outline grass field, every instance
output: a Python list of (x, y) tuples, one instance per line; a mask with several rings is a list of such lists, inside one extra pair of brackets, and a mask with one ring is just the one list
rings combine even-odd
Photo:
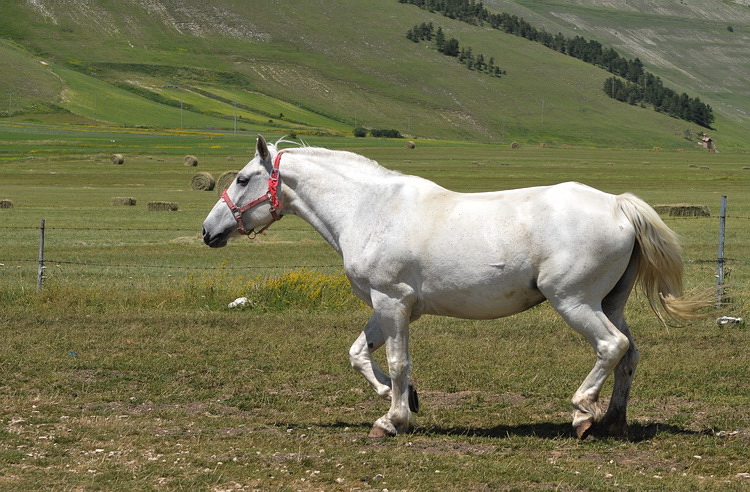
[[(222, 250), (209, 250), (200, 240), (200, 225), (218, 195), (189, 189), (193, 173), (238, 169), (250, 158), (254, 134), (0, 125), (0, 200), (12, 200), (14, 208), (0, 209), (0, 317), (2, 382), (0, 386), (0, 490), (549, 490), (747, 490), (750, 484), (750, 436), (749, 333), (746, 326), (717, 327), (714, 315), (685, 327), (661, 327), (640, 295), (632, 296), (627, 313), (642, 355), (632, 394), (629, 440), (576, 441), (570, 426), (570, 397), (593, 364), (592, 349), (545, 304), (509, 319), (482, 322), (426, 317), (412, 325), (411, 347), (422, 406), (417, 431), (381, 442), (367, 439), (370, 424), (388, 408), (349, 367), (347, 351), (370, 312), (349, 293), (338, 258), (307, 224), (289, 217), (254, 241), (235, 241)], [(750, 202), (746, 154), (508, 146), (419, 141), (412, 151), (397, 140), (310, 137), (309, 144), (352, 150), (403, 172), (422, 175), (456, 191), (480, 191), (576, 180), (615, 193), (632, 191), (653, 204), (695, 203), (711, 207), (711, 218), (664, 218), (685, 240), (686, 277), (689, 287), (709, 287), (715, 282), (719, 197), (728, 195), (727, 265), (734, 303), (725, 314), (747, 317)], [(46, 218), (46, 269), (42, 293), (35, 294), (40, 219)], [(178, 212), (147, 212), (146, 203), (157, 200), (178, 202)], [(226, 305), (241, 294), (251, 298), (253, 306), (231, 311)], [(133, 207), (112, 207), (114, 196), (131, 196), (138, 201)], [(197, 169), (181, 165), (186, 153), (200, 158)], [(109, 154), (125, 153), (125, 165), (112, 166)]]

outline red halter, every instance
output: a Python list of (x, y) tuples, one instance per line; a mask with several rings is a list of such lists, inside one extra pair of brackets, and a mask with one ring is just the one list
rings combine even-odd
[[(279, 168), (281, 156), (280, 151), (274, 159), (273, 168), (269, 176), (268, 186), (268, 190), (265, 194), (258, 198), (241, 207), (237, 207), (233, 202), (229, 196), (226, 189), (222, 193), (221, 198), (226, 203), (234, 217), (238, 225), (238, 231), (242, 234), (249, 236), (252, 234), (256, 235), (262, 233), (269, 228), (272, 223), (281, 219), (282, 215), (276, 212), (282, 207), (278, 198), (279, 174)], [(270, 202), (270, 211), (273, 221), (263, 227), (256, 234), (252, 228), (248, 232), (244, 226), (242, 219), (242, 215), (247, 211), (256, 206), (266, 202)]]

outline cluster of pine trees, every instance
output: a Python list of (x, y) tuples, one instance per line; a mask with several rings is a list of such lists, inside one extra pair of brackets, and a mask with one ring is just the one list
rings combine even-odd
[(708, 129), (715, 119), (710, 106), (701, 102), (699, 98), (691, 98), (685, 93), (679, 94), (671, 89), (664, 87), (659, 77), (646, 73), (642, 84), (625, 81), (615, 77), (608, 78), (604, 84), (604, 91), (611, 97), (617, 100), (631, 104), (651, 104), (657, 111), (666, 113), (671, 116), (695, 123)]
[(611, 98), (633, 103), (648, 103), (653, 105), (655, 110), (708, 127), (714, 120), (712, 108), (697, 98), (690, 98), (686, 93), (678, 94), (672, 90), (663, 86), (659, 78), (645, 71), (642, 63), (638, 58), (631, 60), (623, 58), (616, 50), (604, 47), (598, 42), (581, 37), (567, 38), (561, 33), (553, 35), (542, 29), (537, 29), (522, 18), (506, 13), (492, 14), (481, 1), (469, 0), (399, 0), (400, 3), (411, 4), (432, 12), (437, 12), (447, 17), (476, 25), (488, 24), (495, 29), (540, 43), (549, 48), (602, 68), (625, 79), (626, 83), (612, 77), (606, 82), (604, 89)]
[(496, 77), (500, 77), (507, 73), (495, 64), (494, 57), (486, 58), (481, 52), (475, 56), (471, 47), (460, 47), (459, 41), (454, 38), (446, 39), (443, 29), (439, 27), (435, 29), (434, 25), (431, 23), (422, 23), (413, 27), (407, 32), (406, 37), (411, 40), (417, 43), (424, 41), (432, 42), (434, 40), (437, 50), (447, 56), (456, 57), (459, 63), (465, 65), (468, 69), (480, 71)]

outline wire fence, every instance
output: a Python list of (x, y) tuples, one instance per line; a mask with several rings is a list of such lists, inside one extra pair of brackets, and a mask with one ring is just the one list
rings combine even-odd
[[(200, 270), (209, 271), (225, 271), (229, 270), (244, 271), (291, 269), (338, 269), (342, 268), (342, 263), (302, 264), (292, 264), (288, 263), (273, 265), (235, 265), (223, 264), (219, 266), (195, 265), (178, 265), (112, 262), (106, 261), (86, 261), (44, 256), (43, 264), (57, 266), (66, 265), (97, 268), (115, 268), (128, 269), (192, 271)], [(139, 227), (90, 227), (68, 226), (50, 226), (44, 225), (44, 231), (108, 232), (142, 233), (157, 232), (188, 233), (197, 234), (196, 228), (152, 227), (147, 228)], [(41, 259), (32, 257), (18, 258), (4, 258), (0, 256), (0, 266), (6, 266), (10, 264), (39, 264)], [(265, 233), (271, 236), (286, 233), (308, 233), (312, 235), (318, 235), (313, 228), (287, 228)], [(29, 231), (39, 234), (40, 226), (0, 226), (0, 230)], [(29, 244), (30, 251), (34, 248)]]
[[(342, 268), (341, 263), (311, 264), (246, 265), (229, 265), (225, 264), (218, 266), (174, 265), (160, 264), (130, 263), (123, 263), (104, 261), (86, 261), (53, 257), (44, 257), (44, 264), (61, 265), (68, 265), (95, 268), (116, 268), (129, 269), (190, 271), (201, 270), (209, 271), (216, 270), (269, 270), (309, 268), (318, 269)], [(198, 234), (195, 228), (155, 227), (90, 227), (68, 226), (45, 226), (45, 231), (105, 232), (144, 233), (162, 232)], [(684, 262), (688, 264), (723, 263), (746, 264), (750, 263), (750, 258), (726, 258), (713, 257), (711, 258), (686, 258)], [(675, 217), (663, 217), (664, 222), (691, 221), (714, 221), (718, 222), (719, 218), (715, 216), (697, 216)], [(0, 266), (5, 266), (9, 264), (38, 264), (41, 259), (32, 257), (22, 258), (6, 258), (0, 257)], [(300, 227), (280, 229), (266, 233), (271, 236), (287, 233), (303, 233), (318, 234), (311, 228)], [(17, 226), (8, 225), (0, 226), (0, 230), (29, 231), (39, 232), (40, 226)], [(726, 221), (732, 221), (737, 220), (750, 221), (750, 217), (731, 215), (726, 215)]]

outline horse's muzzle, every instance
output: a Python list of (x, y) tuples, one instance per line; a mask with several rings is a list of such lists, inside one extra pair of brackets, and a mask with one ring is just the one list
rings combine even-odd
[(204, 227), (202, 233), (203, 231), (203, 239), (204, 243), (210, 247), (215, 248), (226, 246), (228, 239), (228, 235), (226, 234), (211, 235)]

